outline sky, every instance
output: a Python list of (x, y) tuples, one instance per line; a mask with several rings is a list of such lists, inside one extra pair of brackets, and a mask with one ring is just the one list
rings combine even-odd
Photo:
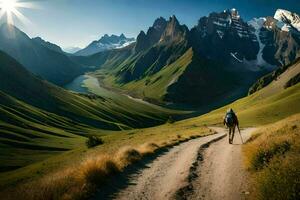
[(92, 41), (98, 39), (105, 34), (115, 34), (119, 35), (123, 33), (128, 37), (136, 37), (141, 30), (146, 31), (153, 23), (155, 19), (161, 16), (167, 19), (174, 14), (181, 24), (185, 24), (190, 28), (197, 24), (200, 17), (205, 16), (214, 11), (219, 12), (229, 8), (236, 8), (244, 20), (249, 20), (254, 17), (273, 16), (277, 8), (286, 9), (300, 14), (300, 0), (240, 0), (236, 1), (232, 0), (18, 0), (31, 2), (34, 5), (35, 9), (21, 8), (17, 8), (21, 13), (28, 18), (30, 22), (22, 23), (20, 20), (14, 19), (15, 25), (31, 37), (39, 36), (46, 40), (57, 44), (63, 47), (84, 47)]

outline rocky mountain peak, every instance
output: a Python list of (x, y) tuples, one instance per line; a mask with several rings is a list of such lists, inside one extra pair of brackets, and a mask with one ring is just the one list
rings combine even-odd
[(144, 31), (140, 31), (140, 32), (137, 37), (135, 48), (135, 51), (138, 52), (139, 52), (145, 49), (149, 46), (149, 39), (147, 37), (146, 33)]
[(124, 39), (126, 39), (125, 35), (122, 33), (119, 37), (119, 38)]
[(167, 22), (165, 18), (161, 17), (157, 18), (154, 22), (154, 23), (152, 27), (156, 29), (159, 29), (164, 28)]
[(153, 24), (154, 25), (148, 28), (147, 34), (143, 31), (140, 32), (137, 38), (137, 40), (135, 50), (137, 52), (144, 50), (148, 48), (158, 42), (161, 37), (161, 36), (165, 30), (167, 25), (167, 21), (162, 17), (158, 18), (157, 18)]
[(175, 15), (172, 15), (167, 23), (165, 30), (160, 39), (160, 43), (161, 42), (178, 41), (183, 40), (188, 32), (189, 32), (188, 28), (184, 25), (180, 25), (180, 24)]
[[(282, 9), (277, 9), (275, 13), (274, 18), (280, 22), (285, 23), (285, 24), (294, 28), (298, 31), (300, 31), (300, 16), (298, 14)], [(279, 26), (281, 26), (280, 23)], [(284, 24), (281, 25), (284, 26)]]

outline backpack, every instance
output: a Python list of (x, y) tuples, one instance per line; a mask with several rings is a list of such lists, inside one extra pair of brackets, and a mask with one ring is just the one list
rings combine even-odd
[(235, 122), (234, 117), (234, 113), (230, 112), (226, 114), (225, 118), (225, 122), (227, 126), (233, 126), (234, 124), (234, 120)]

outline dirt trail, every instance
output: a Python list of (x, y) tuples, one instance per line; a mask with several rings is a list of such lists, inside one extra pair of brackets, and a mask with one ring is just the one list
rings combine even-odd
[[(225, 130), (220, 128), (213, 128), (219, 133), (214, 135), (196, 139), (186, 142), (174, 147), (166, 153), (158, 157), (152, 162), (147, 165), (143, 170), (130, 176), (128, 186), (114, 195), (114, 199), (146, 200), (175, 199), (241, 199), (240, 193), (243, 191), (247, 192), (244, 188), (244, 175), (241, 166), (241, 145), (236, 145), (240, 140), (235, 136), (234, 145), (229, 145), (227, 139)], [(243, 132), (243, 138), (249, 137), (250, 133), (253, 129), (248, 129)], [(208, 148), (207, 143), (212, 143)]]
[[(201, 162), (200, 167), (197, 168), (196, 173), (198, 174), (198, 178), (191, 183), (191, 184), (194, 189), (188, 199), (192, 199), (219, 200), (219, 199), (226, 200), (232, 200), (247, 199), (250, 193), (247, 182), (248, 178), (244, 168), (243, 167), (241, 146), (242, 148), (240, 137), (237, 132), (234, 139), (233, 145), (228, 145), (228, 137), (218, 142), (211, 144), (209, 148), (205, 150), (203, 156), (204, 160)], [(250, 129), (242, 130), (242, 135), (244, 141), (248, 140), (254, 130), (253, 128), (248, 128)], [(224, 129), (216, 128), (214, 129), (220, 133), (224, 132)]]

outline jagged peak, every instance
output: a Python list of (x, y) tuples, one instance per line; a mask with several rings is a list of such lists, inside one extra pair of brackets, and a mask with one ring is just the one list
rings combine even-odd
[(284, 9), (278, 8), (280, 9), (277, 9), (274, 15), (274, 18), (278, 20), (277, 17), (279, 18), (281, 14), (291, 15), (292, 13), (293, 12)]
[(122, 32), (119, 37), (122, 38), (126, 38), (126, 37)]
[(287, 10), (283, 9), (279, 8), (281, 9), (277, 9), (274, 15), (274, 19), (278, 20), (280, 22), (284, 23), (293, 27), (297, 30), (300, 31), (300, 16), (297, 14)]
[(277, 9), (274, 15), (274, 17), (275, 19), (280, 21), (289, 20), (300, 20), (300, 18), (298, 14), (284, 9)]
[(153, 26), (155, 26), (162, 23), (166, 23), (167, 22), (165, 18), (161, 17), (158, 18), (154, 21)]
[(179, 22), (175, 15), (173, 15), (169, 18), (169, 22), (177, 24), (179, 24)]
[(138, 35), (138, 39), (140, 36), (146, 36), (146, 34), (142, 29)]

